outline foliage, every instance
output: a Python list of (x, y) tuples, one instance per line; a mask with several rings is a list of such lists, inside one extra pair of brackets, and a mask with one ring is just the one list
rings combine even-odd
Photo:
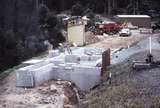
[(79, 3), (81, 2), (77, 2), (74, 6), (73, 4), (71, 11), (72, 11), (72, 15), (75, 16), (82, 16), (84, 9), (83, 11), (83, 6)]
[(55, 14), (51, 12), (50, 11), (47, 7), (48, 6), (42, 5), (41, 4), (39, 11), (39, 15), (40, 19), (39, 17), (40, 28), (44, 35), (45, 35), (45, 39), (49, 41), (53, 46), (55, 49), (58, 45), (58, 44), (65, 41), (65, 39), (61, 32), (60, 33), (60, 28), (58, 27), (61, 27), (59, 22), (58, 21), (58, 20)]

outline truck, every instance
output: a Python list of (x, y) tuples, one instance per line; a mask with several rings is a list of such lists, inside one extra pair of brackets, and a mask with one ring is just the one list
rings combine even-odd
[(97, 31), (100, 31), (97, 33), (102, 34), (104, 33), (109, 34), (115, 34), (119, 32), (122, 28), (121, 25), (118, 24), (114, 22), (107, 22), (100, 24), (96, 25)]

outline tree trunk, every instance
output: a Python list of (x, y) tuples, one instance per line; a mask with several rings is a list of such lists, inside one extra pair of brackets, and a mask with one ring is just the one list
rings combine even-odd
[(117, 9), (117, 0), (113, 0), (113, 9)]
[(18, 0), (15, 0), (14, 7), (15, 8), (14, 11), (15, 15), (14, 16), (14, 23), (13, 21), (14, 25), (13, 23), (13, 29), (14, 33), (17, 33), (18, 31)]
[(111, 0), (108, 0), (108, 15), (111, 15)]

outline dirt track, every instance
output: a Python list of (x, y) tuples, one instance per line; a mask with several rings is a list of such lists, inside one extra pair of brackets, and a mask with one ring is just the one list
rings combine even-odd
[[(111, 49), (124, 48), (128, 48), (128, 46), (132, 46), (131, 45), (138, 42), (146, 36), (147, 35), (137, 33), (138, 32), (137, 31), (133, 31), (133, 33), (132, 35), (128, 37), (119, 37), (119, 36), (118, 34), (113, 36), (110, 36), (105, 39), (102, 41), (89, 45), (87, 45), (87, 47), (91, 47), (102, 48), (106, 49), (111, 48)], [(136, 32), (135, 34), (134, 32), (135, 32)]]

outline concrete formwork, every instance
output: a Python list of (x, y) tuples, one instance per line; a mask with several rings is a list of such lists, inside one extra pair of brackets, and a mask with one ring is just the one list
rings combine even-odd
[(59, 56), (59, 54), (60, 54), (58, 50), (50, 50), (48, 56), (49, 58), (53, 58), (54, 57)]
[(48, 64), (37, 69), (32, 70), (32, 73), (34, 77), (34, 81), (36, 87), (37, 86), (45, 82), (46, 81), (53, 79), (52, 78), (52, 69), (54, 65), (55, 64), (52, 63)]
[[(72, 82), (76, 84), (79, 89), (84, 91), (88, 91), (93, 87), (100, 81), (101, 77), (101, 67), (97, 67), (97, 63), (98, 64), (102, 62), (102, 50), (96, 49), (86, 49), (82, 48), (75, 51), (74, 49), (73, 53), (75, 54), (71, 55), (61, 54), (58, 56), (53, 58), (49, 58), (43, 62), (41, 63), (25, 67), (18, 70), (17, 71), (17, 86), (25, 87), (30, 85), (31, 86), (36, 86), (41, 84), (48, 80), (55, 79), (67, 80)], [(25, 77), (25, 74), (29, 74), (30, 79), (33, 79), (29, 81), (31, 83), (28, 83), (24, 82), (22, 77)]]
[(100, 77), (101, 72), (101, 68), (95, 67), (90, 67), (82, 65), (83, 66), (77, 65), (79, 66), (74, 65), (70, 66), (67, 66), (63, 65), (65, 66), (54, 67), (52, 73), (53, 79), (57, 80), (58, 79), (66, 80), (69, 81), (74, 82), (77, 86), (78, 88), (79, 86), (80, 90), (88, 91), (97, 84), (99, 83), (101, 76)]
[(79, 66), (75, 66), (74, 69), (73, 73), (71, 75), (71, 81), (75, 83), (81, 90), (88, 91), (92, 88), (97, 84), (99, 83), (101, 78), (100, 73), (101, 73), (101, 69), (97, 67), (91, 67)]

